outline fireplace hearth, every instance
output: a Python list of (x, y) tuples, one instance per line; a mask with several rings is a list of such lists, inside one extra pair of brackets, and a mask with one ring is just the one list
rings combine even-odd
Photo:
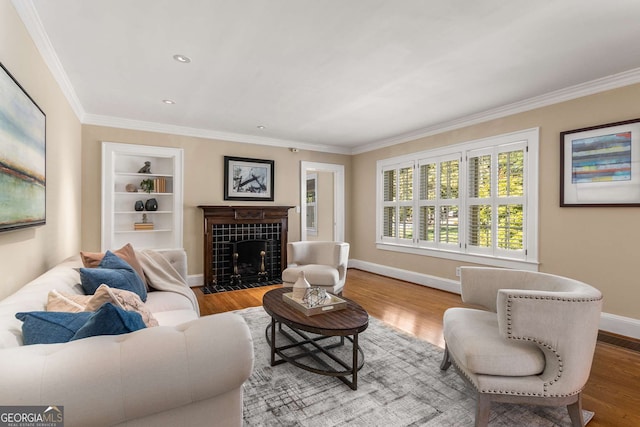
[(205, 231), (204, 242), (204, 269), (205, 281), (203, 291), (209, 293), (244, 289), (273, 284), (281, 283), (281, 272), (286, 266), (286, 255), (288, 212), (289, 207), (272, 206), (199, 206), (204, 212)]

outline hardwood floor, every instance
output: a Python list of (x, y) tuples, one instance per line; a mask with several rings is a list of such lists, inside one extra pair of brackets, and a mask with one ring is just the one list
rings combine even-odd
[[(444, 347), (442, 332), (442, 315), (447, 308), (457, 306), (465, 306), (458, 295), (349, 268), (347, 280), (343, 295), (357, 302), (367, 310), (370, 315), (440, 347)], [(583, 394), (583, 407), (596, 413), (595, 417), (587, 426), (592, 427), (625, 427), (640, 426), (640, 352), (599, 341), (596, 348), (591, 375)], [(196, 291), (203, 316), (204, 315), (262, 305), (262, 295), (276, 286), (208, 295)]]

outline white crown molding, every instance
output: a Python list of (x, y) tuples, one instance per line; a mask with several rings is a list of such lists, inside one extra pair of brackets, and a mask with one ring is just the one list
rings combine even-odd
[(457, 129), (523, 112), (598, 93), (626, 86), (640, 82), (640, 67), (631, 70), (583, 83), (524, 100), (475, 114), (426, 127), (419, 130), (394, 137), (361, 145), (353, 148), (351, 154), (358, 154), (403, 143)]
[(314, 151), (341, 154), (358, 154), (390, 146), (399, 144), (488, 121), (531, 110), (626, 86), (640, 82), (640, 68), (631, 70), (562, 89), (525, 100), (446, 122), (441, 123), (391, 138), (361, 145), (356, 147), (348, 147), (314, 144), (271, 138), (170, 125), (105, 116), (91, 115), (85, 115), (82, 121), (85, 124), (90, 124), (174, 134), (224, 140), (236, 142), (282, 147), (292, 147)]
[(246, 143), (278, 147), (296, 148), (300, 150), (306, 150), (342, 154), (351, 154), (350, 148), (346, 147), (313, 144), (295, 141), (241, 134), (225, 132), (196, 128), (121, 118), (110, 116), (106, 116), (89, 114), (85, 114), (82, 123), (84, 124), (153, 132), (163, 133), (220, 140), (242, 143)]
[(92, 115), (86, 115), (82, 123), (151, 131), (224, 140), (282, 147), (293, 147), (315, 151), (342, 154), (358, 154), (407, 142), (461, 128), (555, 104), (638, 83), (640, 82), (640, 68), (630, 70), (573, 86), (482, 112), (426, 127), (419, 130), (386, 139), (364, 144), (354, 147), (344, 147), (314, 144), (278, 139), (192, 128), (104, 116)]
[(635, 69), (569, 87), (486, 111), (430, 126), (405, 134), (352, 147), (346, 147), (306, 143), (301, 142), (185, 127), (104, 116), (86, 114), (66, 73), (46, 33), (32, 0), (11, 0), (44, 60), (81, 123), (174, 134), (281, 147), (293, 147), (307, 150), (340, 154), (358, 154), (403, 143), (503, 117), (625, 86), (640, 82), (640, 68)]
[(308, 143), (271, 138), (223, 132), (149, 122), (106, 116), (87, 114), (82, 106), (70, 81), (46, 33), (32, 0), (11, 0), (14, 6), (44, 60), (81, 123), (121, 128), (215, 139), (237, 142), (282, 147), (291, 147), (305, 150), (343, 154), (351, 154), (350, 148)]
[(24, 24), (39, 52), (58, 84), (69, 103), (77, 118), (81, 121), (84, 115), (84, 110), (68, 77), (45, 31), (41, 21), (33, 3), (31, 0), (12, 0), (13, 5)]

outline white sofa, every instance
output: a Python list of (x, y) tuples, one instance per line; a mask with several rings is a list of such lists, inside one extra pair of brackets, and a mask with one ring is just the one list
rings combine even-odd
[[(146, 304), (160, 325), (121, 335), (92, 337), (59, 344), (22, 345), (22, 322), (15, 318), (16, 312), (45, 310), (50, 289), (66, 293), (82, 294), (78, 269), (83, 266), (79, 256), (74, 256), (59, 264), (0, 302), (0, 405), (56, 405), (64, 407), (64, 426), (79, 426), (238, 426), (242, 425), (242, 388), (253, 367), (253, 347), (250, 332), (242, 317), (229, 313), (200, 317), (190, 298), (175, 292), (149, 291)], [(182, 249), (161, 252), (182, 277), (186, 279), (187, 265), (186, 254)]]

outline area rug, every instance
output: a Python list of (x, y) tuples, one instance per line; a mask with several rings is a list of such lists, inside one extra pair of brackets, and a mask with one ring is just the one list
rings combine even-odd
[[(365, 363), (358, 376), (358, 388), (355, 392), (337, 378), (313, 374), (286, 363), (271, 367), (269, 361), (269, 347), (265, 337), (265, 329), (271, 320), (261, 306), (237, 311), (247, 321), (253, 337), (255, 354), (254, 371), (244, 387), (244, 426), (303, 426), (307, 427), (352, 426), (474, 426), (475, 402), (473, 391), (456, 373), (453, 368), (443, 372), (439, 368), (443, 350), (433, 345), (396, 330), (374, 318), (370, 318), (368, 329), (358, 336), (365, 355)], [(571, 426), (566, 408), (555, 408), (502, 404), (492, 404), (490, 427), (523, 426), (534, 427)], [(585, 422), (593, 417), (593, 413), (585, 411)]]

